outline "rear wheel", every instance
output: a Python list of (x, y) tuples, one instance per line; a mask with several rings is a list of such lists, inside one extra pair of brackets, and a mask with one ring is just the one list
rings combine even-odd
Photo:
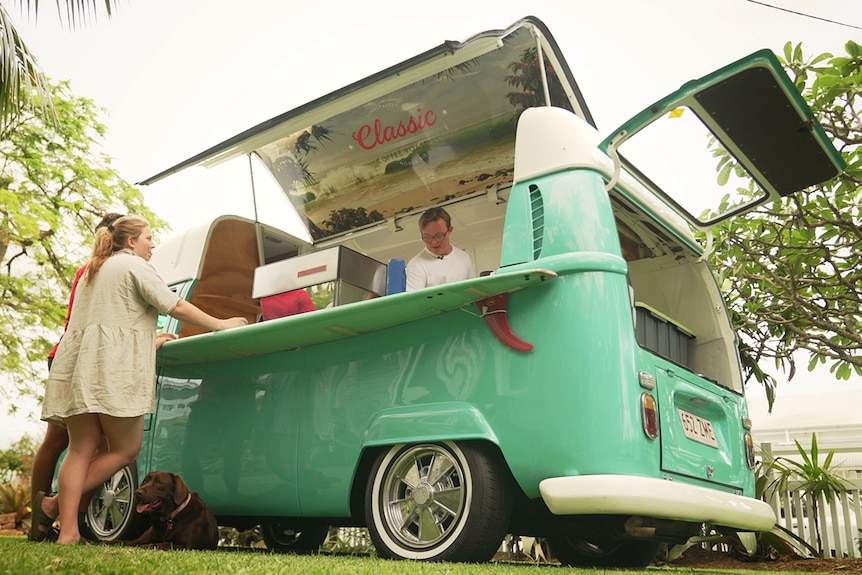
[(511, 496), (507, 474), (498, 458), (478, 445), (447, 442), (395, 446), (380, 455), (372, 467), (366, 493), (366, 515), (370, 535), (379, 555), (388, 558), (434, 561), (487, 561), (493, 556), (507, 532), (511, 506)]
[(600, 528), (590, 535), (579, 534), (578, 536), (558, 535), (548, 537), (548, 543), (557, 559), (564, 565), (573, 566), (621, 567), (643, 567), (649, 565), (655, 558), (659, 543), (652, 540), (643, 541), (635, 540), (625, 540), (616, 538), (605, 530)]
[(119, 471), (97, 489), (86, 510), (85, 519), (86, 525), (95, 537), (100, 540), (127, 540), (136, 538), (146, 530), (149, 525), (149, 518), (137, 513), (134, 502), (135, 492), (138, 486), (138, 476), (136, 463), (132, 463)]
[(328, 525), (312, 524), (299, 525), (294, 521), (283, 521), (279, 519), (272, 519), (261, 524), (261, 534), (268, 548), (274, 551), (286, 553), (316, 552), (326, 539), (329, 529)]

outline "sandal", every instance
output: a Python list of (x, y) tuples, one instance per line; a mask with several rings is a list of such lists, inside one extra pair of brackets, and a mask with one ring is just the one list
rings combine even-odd
[[(31, 527), (28, 536), (28, 540), (36, 542), (43, 541), (48, 535), (56, 519), (47, 516), (42, 508), (42, 501), (46, 495), (44, 491), (39, 491), (36, 495), (32, 502), (32, 510)], [(45, 530), (38, 529), (45, 526)]]
[(44, 541), (53, 542), (57, 542), (60, 532), (58, 527), (51, 527), (46, 533)]

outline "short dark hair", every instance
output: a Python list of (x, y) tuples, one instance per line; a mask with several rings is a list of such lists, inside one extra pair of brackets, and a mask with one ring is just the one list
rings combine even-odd
[(108, 228), (112, 224), (118, 219), (125, 216), (123, 214), (110, 212), (103, 215), (102, 219), (97, 225), (93, 231), (97, 231), (102, 228)]
[(419, 220), (419, 226), (421, 230), (423, 228), (428, 224), (440, 219), (444, 220), (447, 228), (451, 228), (451, 218), (447, 211), (440, 207), (432, 207), (425, 211), (421, 216)]

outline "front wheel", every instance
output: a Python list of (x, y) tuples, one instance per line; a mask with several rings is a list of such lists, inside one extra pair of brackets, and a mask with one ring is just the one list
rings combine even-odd
[(379, 556), (386, 558), (443, 561), (476, 562), (489, 560), (499, 547), (507, 531), (512, 504), (507, 472), (497, 456), (475, 444), (445, 442), (395, 446), (382, 453), (373, 464), (366, 491), (366, 515), (370, 535)]
[(106, 541), (135, 539), (145, 531), (149, 525), (148, 517), (137, 513), (134, 502), (135, 492), (138, 486), (138, 476), (136, 463), (132, 463), (119, 471), (97, 489), (87, 508), (85, 516), (85, 524), (97, 539)]
[(328, 525), (311, 524), (299, 525), (295, 522), (272, 519), (261, 524), (261, 534), (268, 548), (276, 552), (285, 553), (316, 552), (324, 542), (328, 534), (329, 529)]

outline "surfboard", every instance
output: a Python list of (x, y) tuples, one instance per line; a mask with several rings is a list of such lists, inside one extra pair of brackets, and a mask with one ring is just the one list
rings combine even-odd
[[(476, 278), (404, 293), (394, 294), (332, 308), (266, 321), (240, 328), (191, 336), (165, 343), (157, 353), (157, 366), (175, 366), (256, 356), (308, 347), (377, 331), (451, 311), (491, 297), (514, 292), (557, 278), (556, 272), (543, 269), (530, 269)], [(480, 315), (479, 309), (471, 311)]]

